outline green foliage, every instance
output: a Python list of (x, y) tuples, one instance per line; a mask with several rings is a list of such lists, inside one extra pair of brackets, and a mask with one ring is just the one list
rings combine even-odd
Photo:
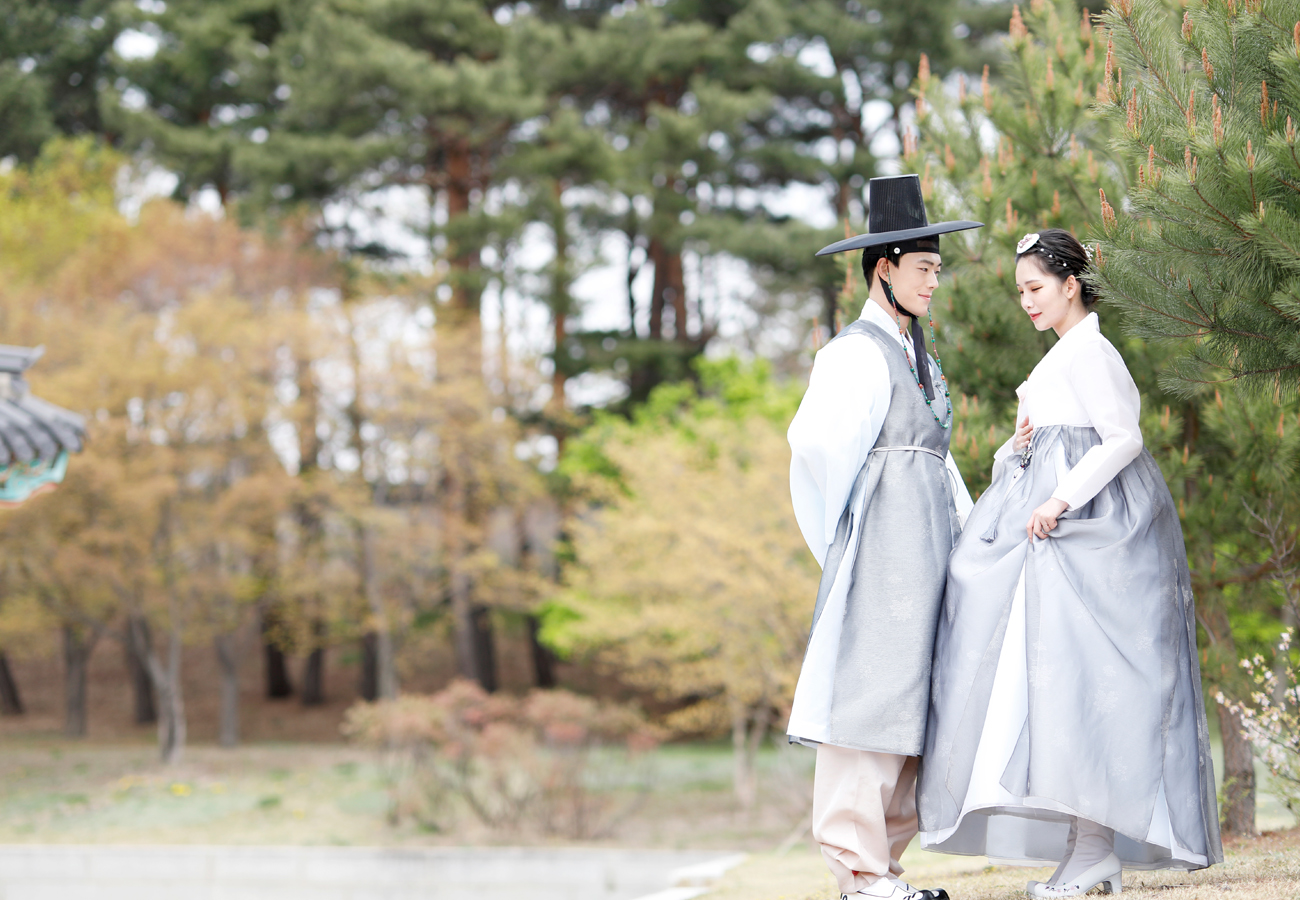
[[(87, 138), (58, 139), (47, 142), (30, 166), (19, 166), (0, 173), (0, 269), (10, 279), (27, 283), (47, 277), (77, 252), (122, 224), (116, 208), (116, 179), (123, 160), (120, 155)], [(7, 325), (12, 329), (16, 324), (11, 318)], [(10, 342), (18, 339), (11, 333)]]
[[(1062, 227), (1082, 237), (1097, 218), (1097, 191), (1104, 188), (1114, 197), (1123, 182), (1107, 148), (1109, 128), (1092, 114), (1091, 104), (1104, 72), (1107, 36), (1069, 0), (1034, 0), (1023, 20), (1017, 10), (996, 83), (986, 74), (977, 92), (959, 75), (955, 99), (935, 77), (922, 75), (916, 82), (919, 139), (905, 145), (904, 166), (920, 175), (932, 219), (970, 219), (985, 222), (985, 228), (943, 238), (945, 279), (938, 299), (940, 352), (950, 384), (989, 403), (1014, 407), (1014, 391), (1054, 341), (1029, 327), (1018, 302), (1014, 274), (1014, 247), (1023, 233), (1046, 227)], [(1116, 337), (1115, 323), (1103, 315), (1108, 335)]]
[(1166, 5), (1125, 1), (1113, 5), (1105, 18), (1115, 39), (1116, 65), (1104, 88), (1104, 109), (1112, 123), (1118, 152), (1138, 174), (1123, 211), (1106, 210), (1100, 274), (1105, 295), (1124, 307), (1137, 333), (1171, 344), (1178, 352), (1163, 377), (1168, 389), (1193, 397), (1205, 383), (1239, 379), (1248, 389), (1295, 397), (1300, 388), (1300, 198), (1295, 189), (1300, 169), (1295, 147), (1300, 96), (1300, 40), (1292, 27), (1300, 18), (1300, 5), (1290, 0), (1213, 1), (1187, 9), (1180, 25), (1175, 11)]
[(761, 359), (745, 362), (734, 356), (715, 360), (699, 357), (693, 364), (699, 383), (688, 381), (660, 385), (651, 392), (645, 403), (635, 409), (630, 421), (611, 413), (598, 412), (592, 425), (567, 442), (558, 469), (579, 492), (590, 491), (601, 497), (612, 486), (623, 492), (629, 490), (624, 473), (605, 449), (613, 442), (632, 443), (658, 435), (672, 434), (687, 442), (708, 441), (700, 427), (716, 419), (738, 423), (757, 418), (782, 429), (792, 420), (802, 395), (802, 386), (773, 379), (770, 364)]
[(55, 135), (76, 136), (104, 136), (105, 128), (101, 115), (99, 92), (111, 73), (110, 49), (125, 26), (128, 6), (117, 0), (48, 0), (7, 3), (0, 15), (0, 158), (12, 155), (25, 162), (36, 158), (44, 142)]

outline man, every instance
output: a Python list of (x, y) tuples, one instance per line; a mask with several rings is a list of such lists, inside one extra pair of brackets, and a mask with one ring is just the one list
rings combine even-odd
[(860, 317), (818, 352), (805, 396), (790, 427), (792, 500), (799, 526), (823, 570), (809, 643), (796, 691), (788, 732), (791, 740), (817, 747), (812, 832), (846, 900), (948, 900), (943, 890), (917, 890), (901, 880), (900, 856), (917, 831), (915, 783), (928, 709), (932, 647), (943, 595), (947, 557), (972, 502), (948, 449), (953, 412), (942, 369), (926, 353), (918, 316), (927, 315), (941, 267), (939, 235), (982, 226), (964, 220), (929, 225), (917, 175), (871, 179), (868, 189), (868, 233), (827, 246), (818, 255), (860, 249), (871, 296)]

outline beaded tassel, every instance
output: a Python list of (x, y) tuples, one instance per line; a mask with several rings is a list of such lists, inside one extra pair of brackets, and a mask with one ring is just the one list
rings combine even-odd
[[(906, 352), (904, 357), (908, 359), (910, 369), (925, 402), (935, 420), (942, 428), (946, 429), (950, 427), (952, 419), (952, 407), (949, 390), (937, 349), (932, 313), (928, 308), (927, 313), (934, 356), (942, 387), (946, 406), (946, 418), (941, 419), (933, 408), (933, 400), (925, 396), (925, 391), (915, 365)], [(901, 318), (897, 310), (897, 305), (892, 293), (892, 285), (885, 281), (885, 288), (895, 312), (895, 318), (898, 325), (900, 335), (906, 344), (908, 336), (901, 323)]]

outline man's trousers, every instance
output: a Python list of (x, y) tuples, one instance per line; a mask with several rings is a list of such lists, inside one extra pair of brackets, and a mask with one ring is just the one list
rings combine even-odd
[(903, 870), (898, 860), (918, 830), (915, 794), (918, 757), (857, 750), (822, 744), (817, 747), (813, 805), (812, 833), (842, 893), (852, 894), (887, 875), (900, 876)]

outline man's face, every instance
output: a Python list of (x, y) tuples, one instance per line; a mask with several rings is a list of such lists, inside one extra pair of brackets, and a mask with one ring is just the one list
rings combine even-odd
[(941, 264), (940, 254), (934, 250), (902, 254), (896, 266), (885, 263), (882, 277), (891, 282), (894, 296), (899, 306), (920, 318), (926, 315), (934, 292), (937, 288)]

